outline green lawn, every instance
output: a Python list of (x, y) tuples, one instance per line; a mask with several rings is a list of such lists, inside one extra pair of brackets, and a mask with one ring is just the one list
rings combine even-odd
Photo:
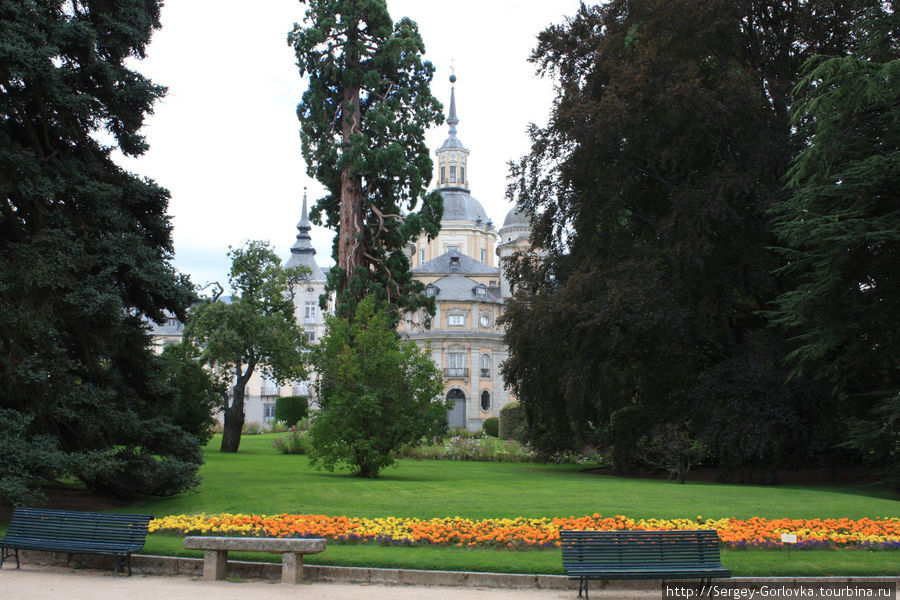
[[(275, 435), (244, 436), (239, 454), (218, 453), (219, 437), (210, 442), (202, 472), (203, 481), (198, 491), (173, 498), (140, 501), (123, 510), (130, 512), (148, 512), (159, 517), (167, 515), (228, 512), (264, 514), (305, 513), (367, 517), (435, 517), (458, 516), (467, 518), (579, 516), (598, 512), (604, 515), (623, 514), (632, 517), (770, 517), (812, 518), (817, 517), (880, 517), (900, 515), (900, 496), (888, 491), (855, 486), (813, 485), (753, 486), (706, 483), (677, 484), (662, 480), (630, 479), (583, 473), (580, 466), (439, 461), (402, 461), (377, 480), (357, 479), (344, 472), (330, 473), (310, 469), (306, 456), (281, 455), (271, 447)], [(510, 550), (330, 544), (326, 553), (306, 557), (311, 564), (536, 573), (562, 573), (559, 550)], [(790, 558), (784, 550), (722, 550), (723, 563), (738, 576), (815, 575), (897, 575), (900, 551), (810, 550), (792, 552)], [(177, 536), (151, 535), (144, 553), (201, 556), (184, 550)], [(279, 560), (273, 555), (242, 555), (257, 560)]]
[(436, 517), (457, 516), (474, 519), (494, 517), (546, 517), (593, 514), (667, 518), (702, 516), (706, 518), (763, 516), (773, 518), (896, 516), (900, 513), (900, 497), (890, 492), (852, 486), (799, 485), (783, 486), (759, 486), (690, 482), (682, 486), (666, 480), (631, 479), (582, 473), (580, 466), (519, 463), (490, 463), (447, 461), (400, 461), (399, 467), (387, 469), (379, 480), (366, 480), (348, 476), (347, 472), (330, 473), (311, 469), (305, 456), (279, 454), (271, 446), (276, 434), (244, 436), (239, 454), (225, 454), (218, 452), (218, 436), (210, 443), (202, 473), (203, 481), (198, 491), (172, 498), (141, 501), (128, 508), (133, 512), (148, 512), (157, 515), (233, 512), (262, 514), (305, 513), (367, 517)]

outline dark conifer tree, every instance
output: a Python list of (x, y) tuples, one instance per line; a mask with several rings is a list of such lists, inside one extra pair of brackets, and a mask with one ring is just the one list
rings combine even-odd
[(873, 11), (871, 18), (861, 22), (854, 37), (861, 42), (849, 55), (815, 57), (806, 62), (796, 91), (798, 100), (792, 108), (793, 121), (807, 142), (787, 173), (791, 197), (774, 207), (775, 225), (785, 260), (783, 271), (794, 284), (778, 298), (773, 320), (792, 336), (791, 364), (796, 373), (808, 373), (829, 385), (840, 402), (840, 415), (853, 424), (849, 446), (857, 449), (867, 461), (889, 469), (891, 479), (900, 486), (900, 319), (900, 100), (900, 21), (893, 12)]
[(423, 231), (434, 237), (439, 229), (443, 210), (439, 192), (425, 193), (434, 168), (423, 136), (428, 127), (442, 122), (441, 105), (429, 92), (434, 67), (422, 58), (424, 46), (416, 25), (406, 17), (393, 24), (384, 0), (307, 0), (306, 27), (297, 25), (288, 37), (296, 52), (301, 76), (309, 77), (309, 85), (297, 110), (301, 125), (302, 148), (309, 175), (324, 184), (328, 194), (319, 200), (311, 215), (337, 231), (334, 252), (336, 267), (329, 272), (329, 288), (336, 291), (339, 315), (352, 318), (357, 301), (369, 294), (392, 306), (395, 320), (401, 311), (426, 306), (433, 313), (433, 301), (424, 295), (422, 285), (412, 279), (405, 245), (419, 237)]
[(54, 442), (62, 453), (30, 474), (48, 476), (72, 472), (94, 489), (120, 495), (176, 493), (194, 484), (201, 459), (198, 441), (169, 420), (167, 413), (174, 396), (159, 372), (159, 359), (149, 350), (146, 319), (163, 320), (165, 309), (182, 318), (194, 295), (188, 281), (173, 270), (171, 228), (166, 212), (169, 193), (152, 181), (125, 172), (110, 159), (114, 148), (129, 156), (140, 156), (148, 146), (139, 131), (146, 116), (166, 90), (127, 67), (128, 58), (142, 58), (153, 31), (159, 27), (160, 2), (153, 0), (90, 1), (86, 0), (0, 1), (0, 354), (0, 408), (25, 415), (5, 422), (28, 423), (26, 435)]

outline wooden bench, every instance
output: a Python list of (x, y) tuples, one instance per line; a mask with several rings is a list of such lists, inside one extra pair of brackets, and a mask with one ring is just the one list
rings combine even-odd
[(183, 545), (187, 549), (205, 550), (203, 576), (204, 580), (218, 580), (225, 579), (227, 572), (228, 551), (282, 553), (282, 583), (303, 583), (303, 555), (322, 552), (326, 549), (326, 539), (316, 538), (303, 539), (298, 538), (226, 537), (222, 536), (189, 536), (184, 539)]
[(19, 550), (111, 555), (116, 557), (114, 577), (123, 563), (127, 563), (129, 575), (131, 575), (131, 554), (140, 550), (144, 545), (152, 515), (85, 512), (28, 508), (15, 508), (5, 537), (0, 540), (0, 569), (6, 558), (16, 556), (16, 567), (20, 568)]
[(560, 531), (564, 570), (570, 578), (579, 580), (579, 598), (583, 594), (588, 599), (588, 580), (593, 579), (688, 579), (699, 578), (705, 582), (715, 578), (730, 577), (731, 572), (721, 566), (717, 532), (711, 530), (661, 531), (564, 531)]

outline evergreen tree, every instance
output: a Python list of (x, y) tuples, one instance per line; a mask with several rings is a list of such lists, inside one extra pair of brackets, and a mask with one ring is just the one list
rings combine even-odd
[(250, 241), (244, 247), (228, 251), (232, 261), (229, 279), (232, 295), (228, 301), (204, 301), (193, 308), (186, 324), (184, 337), (200, 354), (203, 360), (217, 376), (224, 414), (224, 428), (221, 448), (222, 452), (238, 452), (245, 417), (244, 410), (246, 387), (254, 373), (260, 373), (281, 384), (304, 377), (302, 349), (303, 333), (295, 314), (293, 291), (296, 284), (308, 275), (308, 267), (282, 268), (278, 257), (265, 242)]
[(311, 213), (338, 231), (333, 254), (337, 265), (329, 273), (329, 289), (337, 291), (337, 313), (347, 317), (354, 315), (356, 302), (370, 293), (392, 306), (395, 321), (401, 312), (425, 306), (434, 314), (433, 299), (425, 297), (421, 283), (412, 280), (405, 246), (425, 232), (432, 237), (438, 232), (443, 209), (439, 192), (424, 194), (434, 169), (423, 137), (428, 127), (441, 122), (441, 105), (430, 93), (433, 65), (422, 61), (424, 46), (415, 23), (405, 18), (393, 25), (384, 0), (307, 0), (306, 29), (297, 24), (288, 39), (296, 51), (300, 75), (309, 77), (309, 85), (297, 110), (301, 125), (302, 152), (310, 175), (325, 185), (327, 192)]
[(783, 271), (796, 284), (778, 298), (773, 320), (790, 332), (795, 345), (790, 357), (796, 374), (808, 372), (832, 386), (841, 403), (840, 414), (854, 422), (851, 444), (873, 463), (892, 467), (894, 479), (900, 483), (900, 373), (897, 366), (900, 355), (900, 115), (900, 48), (896, 15), (883, 12), (862, 25), (858, 39), (865, 45), (847, 56), (819, 56), (807, 61), (795, 91), (799, 100), (792, 109), (793, 121), (808, 142), (787, 173), (791, 197), (774, 208), (776, 232), (784, 246), (785, 265)]
[(160, 375), (159, 359), (150, 351), (146, 320), (162, 321), (166, 310), (181, 317), (194, 297), (191, 285), (173, 270), (171, 228), (166, 212), (169, 193), (153, 182), (123, 171), (110, 158), (114, 148), (129, 156), (139, 156), (148, 148), (139, 128), (165, 90), (127, 67), (129, 59), (142, 58), (153, 31), (159, 27), (160, 2), (149, 0), (95, 2), (51, 0), (0, 1), (0, 355), (0, 407), (23, 415), (2, 421), (15, 424), (32, 440), (50, 440), (65, 459), (43, 467), (41, 475), (75, 474), (96, 490), (122, 495), (175, 493), (194, 485), (201, 458), (198, 441), (178, 427), (165, 412), (175, 394)]
[(340, 465), (347, 465), (359, 477), (376, 478), (384, 468), (393, 464), (401, 446), (417, 442), (424, 437), (438, 435), (446, 430), (446, 403), (439, 399), (443, 386), (442, 374), (431, 358), (430, 351), (421, 349), (413, 342), (402, 342), (389, 314), (376, 308), (373, 296), (359, 302), (353, 320), (332, 316), (327, 317), (327, 330), (321, 342), (313, 351), (319, 409), (314, 416), (311, 431), (311, 462), (330, 471)]

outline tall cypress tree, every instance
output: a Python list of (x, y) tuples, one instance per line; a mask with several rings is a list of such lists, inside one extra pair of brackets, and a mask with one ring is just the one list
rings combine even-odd
[(288, 37), (296, 52), (300, 74), (309, 78), (309, 85), (297, 110), (301, 125), (302, 149), (309, 175), (322, 183), (328, 191), (311, 213), (338, 231), (334, 251), (336, 266), (329, 274), (329, 288), (337, 291), (337, 313), (350, 319), (359, 299), (370, 294), (393, 307), (396, 319), (401, 311), (426, 306), (433, 312), (433, 301), (424, 295), (422, 285), (412, 279), (405, 246), (425, 232), (436, 236), (442, 214), (442, 199), (438, 192), (425, 193), (434, 168), (423, 136), (428, 127), (442, 122), (441, 105), (429, 92), (434, 67), (422, 58), (425, 48), (415, 23), (405, 17), (393, 25), (385, 0), (306, 0), (305, 28), (297, 24)]
[(110, 158), (114, 148), (129, 156), (140, 156), (148, 146), (139, 131), (145, 117), (166, 90), (125, 66), (129, 58), (142, 58), (153, 31), (159, 27), (160, 1), (144, 0), (107, 2), (46, 0), (0, 0), (0, 356), (0, 408), (22, 414), (29, 425), (25, 434), (55, 440), (64, 457), (32, 474), (52, 476), (60, 472), (74, 473), (95, 489), (121, 495), (174, 493), (194, 484), (201, 459), (197, 440), (169, 421), (166, 414), (174, 396), (159, 373), (159, 361), (148, 348), (147, 319), (162, 321), (165, 309), (181, 317), (194, 295), (188, 281), (173, 270), (171, 228), (166, 212), (169, 193), (155, 183), (124, 171)]

